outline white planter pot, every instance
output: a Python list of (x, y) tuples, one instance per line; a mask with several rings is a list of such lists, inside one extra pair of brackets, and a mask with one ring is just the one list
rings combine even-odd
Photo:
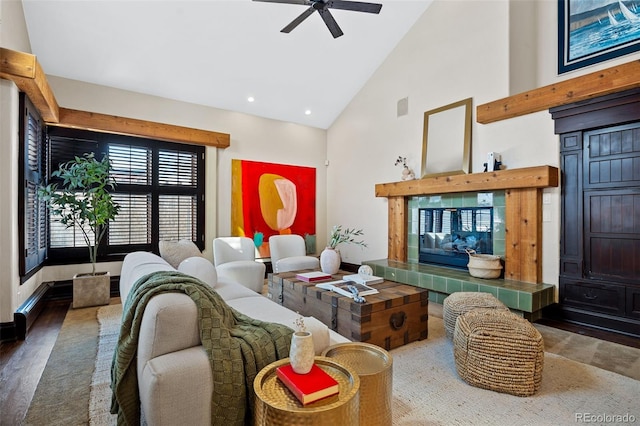
[(73, 308), (78, 308), (103, 305), (108, 305), (110, 301), (110, 272), (102, 272), (95, 275), (87, 274), (78, 274), (73, 277)]
[(290, 361), (293, 371), (299, 374), (308, 374), (314, 363), (315, 354), (312, 336), (311, 332), (303, 331), (305, 332), (293, 332), (290, 350)]
[(340, 268), (341, 260), (340, 252), (338, 250), (327, 247), (321, 252), (320, 259), (320, 264), (322, 272), (329, 274), (336, 274)]

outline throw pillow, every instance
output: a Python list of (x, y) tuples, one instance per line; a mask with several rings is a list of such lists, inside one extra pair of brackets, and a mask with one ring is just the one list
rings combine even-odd
[(163, 240), (159, 242), (159, 248), (160, 256), (165, 260), (173, 267), (177, 269), (180, 263), (184, 260), (190, 257), (198, 256), (203, 257), (197, 246), (191, 240)]
[(195, 277), (214, 288), (217, 283), (217, 273), (213, 264), (206, 258), (198, 256), (199, 257), (191, 257), (183, 260), (177, 268), (179, 272)]

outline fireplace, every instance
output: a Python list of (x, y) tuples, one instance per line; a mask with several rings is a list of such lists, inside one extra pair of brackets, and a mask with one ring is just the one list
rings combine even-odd
[(435, 264), (465, 269), (468, 262), (468, 255), (467, 251), (472, 250), (477, 253), (488, 254), (493, 254), (493, 207), (459, 207), (457, 208), (419, 208), (418, 213), (418, 258), (420, 263)]

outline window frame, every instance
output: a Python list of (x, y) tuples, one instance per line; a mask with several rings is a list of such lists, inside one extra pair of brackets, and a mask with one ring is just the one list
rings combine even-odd
[[(101, 159), (103, 154), (109, 152), (109, 145), (125, 145), (147, 149), (151, 151), (151, 170), (152, 180), (151, 185), (121, 184), (117, 182), (114, 194), (146, 194), (151, 193), (152, 200), (149, 212), (151, 216), (150, 242), (142, 244), (110, 245), (107, 229), (107, 235), (101, 242), (98, 248), (98, 261), (110, 261), (121, 260), (128, 253), (134, 251), (151, 251), (158, 254), (159, 236), (158, 200), (161, 195), (170, 194), (189, 195), (195, 197), (196, 201), (195, 240), (191, 240), (201, 249), (204, 250), (205, 222), (205, 147), (200, 145), (194, 145), (156, 140), (145, 138), (85, 130), (66, 128), (58, 126), (48, 126), (47, 131), (47, 181), (50, 180), (51, 172), (58, 168), (58, 164), (50, 164), (52, 139), (73, 138), (80, 138), (95, 141), (97, 148), (95, 152), (97, 158)], [(193, 153), (196, 157), (197, 166), (197, 178), (195, 187), (174, 187), (159, 184), (159, 154), (161, 150), (181, 151)], [(48, 226), (47, 260), (45, 264), (68, 264), (86, 262), (88, 258), (86, 246), (70, 248), (50, 248), (50, 227)]]

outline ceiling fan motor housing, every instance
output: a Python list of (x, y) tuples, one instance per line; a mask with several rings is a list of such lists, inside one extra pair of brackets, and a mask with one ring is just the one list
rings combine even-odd
[(288, 33), (294, 29), (309, 16), (315, 11), (319, 13), (334, 38), (340, 37), (343, 33), (328, 9), (332, 8), (344, 10), (354, 11), (378, 14), (382, 8), (382, 4), (361, 2), (346, 0), (253, 0), (255, 1), (294, 4), (310, 6), (306, 10), (281, 30), (281, 32)]

